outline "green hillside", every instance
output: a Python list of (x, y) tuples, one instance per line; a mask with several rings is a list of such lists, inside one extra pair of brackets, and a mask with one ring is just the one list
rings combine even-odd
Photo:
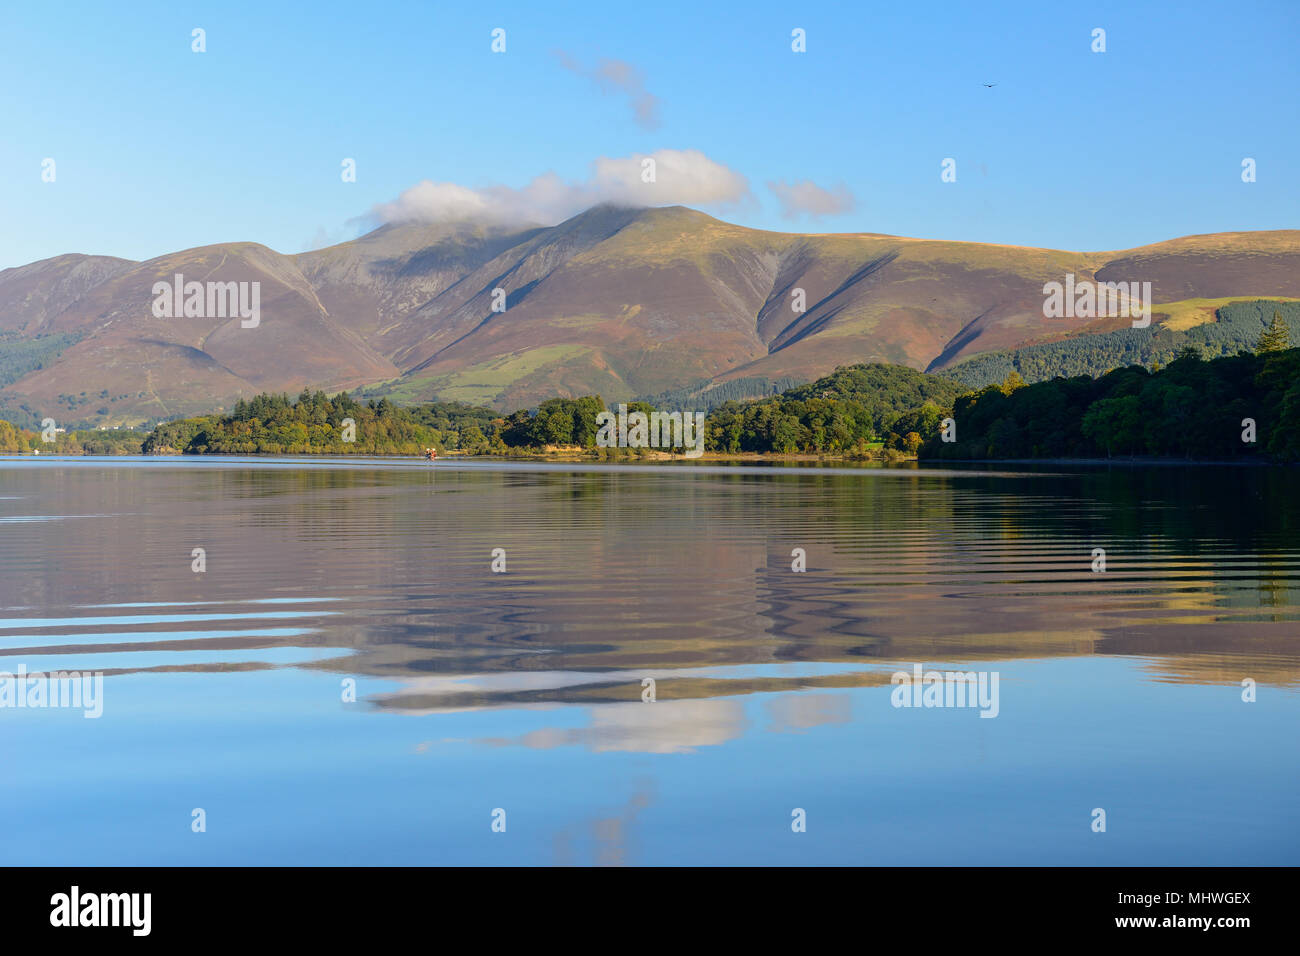
[[(1098, 379), (1082, 376), (1027, 385), (1014, 380), (958, 398), (954, 404), (955, 441), (945, 443), (940, 436), (929, 437), (919, 453), (922, 459), (1103, 458), (1118, 456), (1152, 456), (1218, 460), (1251, 459), (1300, 460), (1300, 347), (1258, 355), (1246, 353), (1204, 361), (1193, 348), (1156, 373), (1138, 366), (1115, 370)], [(1254, 423), (1254, 441), (1249, 441), (1250, 431), (1246, 419)]]
[[(941, 415), (966, 388), (958, 383), (901, 366), (863, 364), (837, 369), (832, 374), (767, 399), (745, 403), (729, 402), (714, 410), (707, 419), (709, 450), (725, 452), (825, 453), (844, 452), (865, 453), (866, 445), (880, 443), (899, 450), (913, 450), (922, 438), (935, 431)], [(909, 444), (909, 433), (918, 435)]]
[(57, 357), (65, 349), (77, 341), (80, 336), (72, 333), (50, 334), (27, 338), (17, 332), (0, 330), (0, 386), (11, 384), (30, 372), (42, 368)]
[(698, 410), (708, 412), (729, 401), (741, 401), (770, 397), (805, 383), (803, 379), (784, 377), (773, 380), (763, 376), (749, 376), (715, 383), (705, 379), (691, 386), (667, 391), (651, 396), (644, 396), (638, 400), (656, 407)]
[(1070, 339), (1009, 350), (984, 353), (937, 373), (974, 389), (1004, 381), (1011, 372), (1017, 372), (1024, 381), (1032, 383), (1057, 377), (1100, 376), (1111, 370), (1137, 364), (1149, 369), (1172, 362), (1187, 347), (1197, 348), (1206, 359), (1233, 355), (1242, 350), (1250, 351), (1277, 310), (1293, 329), (1300, 329), (1300, 301), (1258, 300), (1228, 304), (1215, 310), (1215, 321), (1182, 330), (1155, 324), (1145, 329), (1129, 328), (1106, 333), (1082, 335)]

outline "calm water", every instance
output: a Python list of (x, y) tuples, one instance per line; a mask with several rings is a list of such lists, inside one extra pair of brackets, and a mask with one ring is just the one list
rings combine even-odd
[[(0, 670), (103, 672), (102, 717), (74, 709), (0, 707), (0, 864), (667, 864), (688, 863), (1039, 864), (1300, 864), (1297, 784), (1300, 780), (1300, 501), (1295, 470), (1186, 468), (990, 470), (538, 466), (451, 462), (0, 458)], [(915, 666), (998, 676), (997, 717), (969, 707), (895, 708), (889, 675)], [(806, 550), (806, 573), (791, 571), (794, 548)], [(505, 549), (506, 573), (491, 571), (495, 548)], [(1106, 832), (1093, 832), (1094, 807), (1106, 810)], [(1094, 548), (1106, 550), (1106, 572), (1092, 571)], [(654, 678), (655, 702), (643, 702), (643, 679)], [(793, 832), (794, 809), (804, 810), (807, 832)], [(202, 808), (207, 832), (193, 832), (194, 809)], [(1254, 680), (1256, 701), (1244, 702), (1242, 680)]]

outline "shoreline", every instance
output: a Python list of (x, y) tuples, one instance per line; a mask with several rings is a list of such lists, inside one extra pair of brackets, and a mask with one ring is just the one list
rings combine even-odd
[[(1071, 467), (1096, 466), (1133, 468), (1138, 467), (1293, 467), (1297, 464), (1263, 459), (1193, 459), (1150, 457), (1103, 458), (927, 459), (904, 455), (891, 460), (833, 455), (756, 453), (706, 453), (696, 458), (660, 453), (654, 455), (606, 457), (588, 454), (535, 453), (474, 455), (450, 452), (428, 463), (433, 466), (439, 462), (490, 461), (574, 464), (628, 465), (731, 463), (739, 464), (818, 463), (849, 464), (856, 467), (901, 465), (948, 468), (966, 465)], [(426, 461), (422, 456), (411, 454), (362, 453), (329, 451), (304, 453), (257, 452), (187, 454), (173, 452), (145, 454), (136, 452), (123, 454), (0, 452), (0, 460), (51, 459), (100, 459), (109, 460), (129, 458), (155, 459), (212, 460), (245, 458), (288, 459), (384, 459), (396, 461)]]
[(1084, 465), (1123, 466), (1156, 466), (1175, 467), (1198, 466), (1255, 467), (1293, 467), (1295, 462), (1284, 462), (1258, 458), (1242, 459), (1197, 459), (1131, 456), (1122, 458), (1080, 458), (956, 459), (926, 459), (919, 462), (923, 464), (944, 464), (1043, 465), (1057, 466), (1064, 465), (1077, 466)]

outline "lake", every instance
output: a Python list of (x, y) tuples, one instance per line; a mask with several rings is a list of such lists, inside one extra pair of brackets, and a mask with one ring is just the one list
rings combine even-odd
[[(455, 461), (9, 457), (0, 460), (0, 670), (26, 676), (0, 710), (3, 865), (453, 864), (1294, 865), (1300, 862), (1300, 642), (1300, 500), (1295, 469), (1190, 467), (847, 467), (672, 464), (635, 467)], [(94, 708), (83, 706), (35, 706), (30, 692), (54, 672), (102, 675)]]

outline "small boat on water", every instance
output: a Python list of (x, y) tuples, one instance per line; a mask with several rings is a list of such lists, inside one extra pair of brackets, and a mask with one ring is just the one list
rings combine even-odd
[(423, 456), (424, 458), (431, 461), (436, 460), (437, 456), (436, 449), (432, 448), (425, 448)]

